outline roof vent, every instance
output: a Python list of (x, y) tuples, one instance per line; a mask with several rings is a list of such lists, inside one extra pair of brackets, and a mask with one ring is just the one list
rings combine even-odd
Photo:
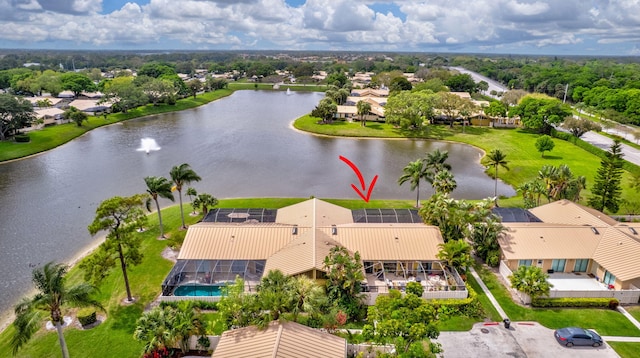
[(337, 235), (337, 229), (336, 225), (332, 225), (331, 230), (332, 235)]
[(598, 230), (594, 227), (591, 227), (591, 231), (592, 230), (594, 234), (598, 235), (600, 234)]
[(639, 234), (638, 233), (633, 227), (629, 227), (630, 232), (635, 235)]
[(292, 229), (292, 235), (297, 235), (298, 233), (298, 227), (296, 224)]

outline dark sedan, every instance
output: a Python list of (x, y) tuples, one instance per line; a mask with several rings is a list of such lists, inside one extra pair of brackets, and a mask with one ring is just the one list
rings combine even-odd
[(576, 327), (560, 328), (554, 332), (554, 336), (559, 343), (567, 347), (571, 347), (575, 345), (599, 347), (604, 343), (601, 337), (593, 331), (581, 328)]

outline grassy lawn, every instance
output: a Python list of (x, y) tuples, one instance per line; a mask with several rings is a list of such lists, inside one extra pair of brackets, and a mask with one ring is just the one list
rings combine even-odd
[(484, 317), (478, 318), (472, 318), (464, 316), (455, 316), (443, 321), (438, 321), (438, 327), (440, 331), (469, 331), (475, 323), (484, 321), (486, 319), (490, 321), (499, 322), (501, 318), (497, 311), (490, 302), (487, 296), (478, 284), (476, 280), (470, 275), (467, 276), (467, 281), (478, 295), (478, 299), (481, 304), (484, 311)]
[[(152, 212), (149, 216), (148, 230), (140, 234), (144, 237), (141, 250), (145, 257), (140, 265), (129, 268), (128, 272), (133, 295), (137, 298), (136, 303), (129, 305), (120, 304), (126, 295), (119, 265), (101, 285), (97, 297), (106, 309), (106, 320), (98, 326), (86, 331), (71, 327), (65, 329), (65, 336), (71, 357), (139, 357), (143, 346), (133, 339), (134, 324), (149, 303), (156, 299), (160, 292), (162, 282), (174, 264), (160, 257), (168, 242), (155, 239), (159, 234), (157, 227), (157, 214)], [(56, 332), (39, 331), (27, 345), (20, 350), (17, 356), (30, 358), (59, 357), (60, 353)], [(220, 200), (218, 207), (255, 208), (278, 208), (307, 200), (304, 198), (261, 198), (257, 199), (236, 199)], [(180, 225), (180, 213), (178, 205), (163, 209), (163, 221), (168, 237), (182, 233), (177, 229)], [(0, 357), (11, 357), (9, 342), (12, 328), (10, 327), (0, 334)], [(218, 334), (223, 330), (215, 312), (206, 312), (205, 319), (213, 333)], [(371, 201), (368, 206), (393, 204), (397, 207), (408, 207), (412, 201), (380, 201)], [(70, 283), (82, 280), (83, 272), (76, 266), (69, 271), (68, 278)], [(364, 202), (360, 200), (334, 200), (334, 202), (354, 208), (361, 207)], [(194, 223), (200, 218), (187, 215), (193, 209), (185, 203), (185, 219), (189, 225)], [(67, 315), (75, 312), (65, 311)]]
[[(497, 129), (485, 127), (466, 127), (462, 134), (462, 127), (458, 126), (451, 128), (445, 125), (430, 125), (419, 131), (399, 129), (385, 123), (368, 123), (366, 127), (361, 127), (359, 123), (351, 123), (343, 121), (337, 121), (331, 124), (318, 124), (318, 119), (307, 115), (298, 119), (293, 125), (298, 129), (325, 135), (338, 136), (388, 138), (422, 138), (426, 140), (447, 140), (469, 144), (488, 152), (494, 149), (499, 149), (507, 155), (507, 159), (510, 170), (499, 168), (498, 175), (501, 180), (515, 187), (535, 178), (543, 165), (558, 165), (567, 164), (575, 175), (584, 175), (587, 180), (587, 189), (582, 192), (583, 205), (590, 194), (589, 188), (594, 182), (596, 169), (600, 166), (600, 158), (566, 141), (554, 139), (555, 147), (552, 152), (546, 152), (544, 158), (536, 149), (535, 144), (538, 134), (519, 129)], [(631, 202), (640, 202), (640, 193), (630, 189), (630, 183), (632, 176), (625, 171), (623, 179), (623, 198)], [(505, 206), (522, 206), (522, 200), (518, 197), (506, 199), (501, 199), (500, 203)], [(488, 170), (487, 174), (493, 177), (493, 170)], [(407, 162), (418, 158), (407, 158)]]
[(640, 356), (640, 343), (618, 342), (606, 342), (623, 358), (635, 358)]
[(484, 282), (512, 321), (536, 321), (548, 328), (553, 329), (569, 326), (578, 326), (594, 329), (603, 335), (620, 336), (640, 336), (640, 331), (619, 312), (607, 309), (544, 309), (524, 307), (515, 303), (512, 299), (510, 294), (507, 290), (498, 280), (493, 273), (484, 268), (476, 268)]
[(148, 105), (139, 107), (131, 110), (126, 113), (121, 113), (109, 114), (106, 120), (101, 116), (91, 116), (79, 127), (74, 123), (70, 123), (59, 125), (49, 126), (42, 129), (29, 132), (29, 136), (32, 140), (28, 143), (19, 143), (12, 141), (0, 141), (0, 162), (8, 160), (20, 158), (42, 152), (59, 146), (91, 130), (99, 127), (134, 118), (163, 113), (183, 110), (196, 107), (229, 95), (234, 92), (229, 89), (224, 89), (198, 95), (196, 98), (190, 97), (178, 100), (175, 105), (168, 105), (162, 104), (158, 106)]

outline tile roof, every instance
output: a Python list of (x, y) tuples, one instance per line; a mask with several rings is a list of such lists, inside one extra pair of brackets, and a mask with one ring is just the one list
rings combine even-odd
[(253, 326), (227, 331), (223, 333), (211, 358), (232, 358), (236, 357), (269, 358), (295, 358), (299, 357), (316, 358), (342, 358), (347, 356), (346, 340), (342, 338), (293, 322), (272, 322), (265, 329), (261, 330)]
[(609, 226), (617, 224), (617, 221), (603, 213), (591, 208), (583, 206), (568, 200), (560, 200), (528, 210), (542, 221), (548, 223), (555, 223), (571, 225)]

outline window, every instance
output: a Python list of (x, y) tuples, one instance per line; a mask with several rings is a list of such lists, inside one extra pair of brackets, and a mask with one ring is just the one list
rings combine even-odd
[(556, 272), (564, 272), (566, 260), (564, 259), (556, 259), (552, 260), (552, 267), (550, 268)]
[(615, 280), (616, 280), (615, 276), (610, 273), (611, 272), (606, 271), (604, 277), (603, 282), (608, 285), (612, 285), (615, 284)]
[(519, 266), (531, 266), (532, 264), (532, 260), (519, 260), (518, 265)]
[(587, 270), (589, 260), (587, 259), (578, 259), (575, 261), (574, 270), (572, 271), (579, 272), (586, 272)]

